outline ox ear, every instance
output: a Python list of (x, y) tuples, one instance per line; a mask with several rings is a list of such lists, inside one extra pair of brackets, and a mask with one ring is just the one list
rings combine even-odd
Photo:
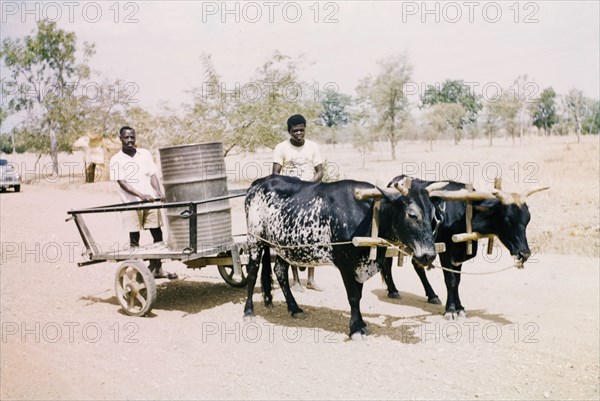
[(398, 182), (394, 184), (394, 188), (401, 194), (404, 196), (408, 196), (409, 190), (411, 184), (410, 180), (408, 183), (404, 182), (402, 183)]

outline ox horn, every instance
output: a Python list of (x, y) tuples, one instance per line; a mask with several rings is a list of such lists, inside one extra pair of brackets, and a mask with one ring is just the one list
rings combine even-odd
[(533, 194), (539, 192), (549, 189), (551, 187), (535, 187), (531, 189), (524, 194), (526, 198)]
[(535, 187), (530, 190), (526, 192), (522, 193), (509, 193), (498, 190), (493, 190), (492, 192), (502, 203), (506, 205), (513, 204), (522, 205), (526, 203), (526, 198), (534, 193), (549, 189), (549, 187)]
[(360, 200), (370, 199), (372, 198), (379, 199), (384, 195), (390, 197), (397, 196), (398, 192), (396, 190), (389, 188), (383, 188), (377, 187), (375, 188), (357, 188), (354, 192), (355, 199)]
[(427, 186), (425, 189), (431, 194), (431, 192), (440, 190), (441, 189), (450, 183), (446, 182), (436, 182)]
[(397, 181), (394, 185), (395, 188), (404, 196), (408, 196), (409, 190), (407, 187), (402, 184), (398, 182)]

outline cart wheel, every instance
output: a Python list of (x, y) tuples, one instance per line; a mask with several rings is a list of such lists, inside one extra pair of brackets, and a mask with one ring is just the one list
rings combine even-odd
[(218, 270), (221, 276), (224, 280), (226, 282), (233, 287), (239, 288), (246, 287), (248, 278), (245, 273), (246, 265), (242, 265), (241, 277), (234, 277), (234, 270), (232, 265), (218, 265)]
[[(233, 287), (240, 288), (247, 286), (247, 274), (246, 276), (247, 269), (247, 265), (242, 263), (241, 268), (241, 277), (235, 277), (234, 272), (233, 265), (218, 265), (218, 270), (220, 274), (224, 281)], [(232, 256), (231, 253), (222, 253), (217, 256), (222, 257)], [(243, 253), (243, 249), (241, 249), (239, 254)]]
[(151, 311), (153, 303), (156, 301), (157, 294), (156, 287), (152, 273), (144, 263), (138, 260), (129, 260), (122, 263), (117, 270), (115, 278), (115, 287), (118, 302), (127, 314), (133, 316), (142, 316)]

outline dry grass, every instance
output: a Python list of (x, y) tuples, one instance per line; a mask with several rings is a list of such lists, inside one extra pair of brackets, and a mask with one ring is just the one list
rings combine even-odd
[[(526, 137), (522, 146), (513, 146), (510, 140), (497, 139), (493, 147), (489, 147), (486, 140), (464, 142), (455, 146), (452, 141), (437, 142), (431, 152), (425, 142), (401, 142), (397, 149), (397, 161), (391, 161), (388, 144), (380, 143), (375, 151), (368, 155), (364, 169), (360, 154), (349, 145), (321, 146), (323, 157), (327, 159), (329, 170), (334, 176), (368, 181), (383, 186), (395, 176), (403, 173), (426, 179), (456, 179), (463, 182), (472, 181), (477, 189), (492, 189), (494, 178), (498, 172), (503, 177), (503, 189), (510, 191), (519, 191), (538, 186), (551, 186), (550, 190), (538, 193), (528, 198), (532, 219), (528, 227), (528, 236), (532, 250), (544, 253), (572, 254), (583, 256), (600, 256), (599, 137), (583, 137), (581, 143), (576, 143), (575, 137)], [(256, 176), (243, 177), (244, 166), (255, 165), (263, 166), (262, 175), (267, 174), (270, 161), (270, 151), (265, 151), (250, 155), (232, 157), (228, 162), (230, 173), (238, 172), (234, 180), (239, 186), (247, 185)], [(255, 169), (246, 168), (246, 172), (254, 173)]]
[[(538, 185), (551, 186), (550, 190), (533, 195), (528, 201), (532, 217), (528, 230), (528, 237), (533, 250), (542, 253), (553, 253), (600, 257), (599, 137), (583, 137), (581, 143), (576, 143), (575, 137), (526, 137), (521, 145), (513, 146), (509, 140), (498, 139), (493, 147), (489, 147), (486, 140), (466, 141), (456, 146), (450, 141), (440, 141), (435, 144), (433, 151), (429, 151), (429, 145), (423, 142), (401, 142), (397, 149), (397, 161), (390, 161), (389, 146), (384, 143), (377, 144), (375, 151), (368, 155), (364, 169), (361, 155), (349, 145), (322, 145), (321, 150), (328, 164), (328, 172), (334, 178), (348, 178), (368, 181), (382, 186), (395, 176), (404, 173), (427, 179), (456, 179), (462, 181), (472, 181), (477, 189), (490, 189), (497, 172), (503, 177), (503, 188), (510, 191), (518, 191)], [(26, 172), (26, 181), (31, 185), (53, 185), (65, 190), (84, 190), (110, 191), (115, 188), (111, 183), (101, 182), (90, 185), (83, 184), (82, 164), (80, 154), (60, 155), (62, 179), (44, 178), (48, 168), (49, 158), (43, 157), (37, 170), (33, 165), (36, 158), (32, 155), (6, 156), (12, 162), (16, 162), (19, 169)], [(271, 150), (265, 149), (255, 153), (233, 155), (226, 158), (228, 180), (231, 188), (247, 186), (253, 179), (269, 174), (271, 162)]]

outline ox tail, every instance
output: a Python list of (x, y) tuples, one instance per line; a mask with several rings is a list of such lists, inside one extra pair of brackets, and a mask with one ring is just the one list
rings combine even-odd
[(261, 258), (262, 267), (261, 270), (261, 285), (263, 297), (266, 306), (272, 305), (272, 287), (273, 283), (272, 278), (272, 274), (270, 249), (267, 245), (263, 249), (263, 254)]

